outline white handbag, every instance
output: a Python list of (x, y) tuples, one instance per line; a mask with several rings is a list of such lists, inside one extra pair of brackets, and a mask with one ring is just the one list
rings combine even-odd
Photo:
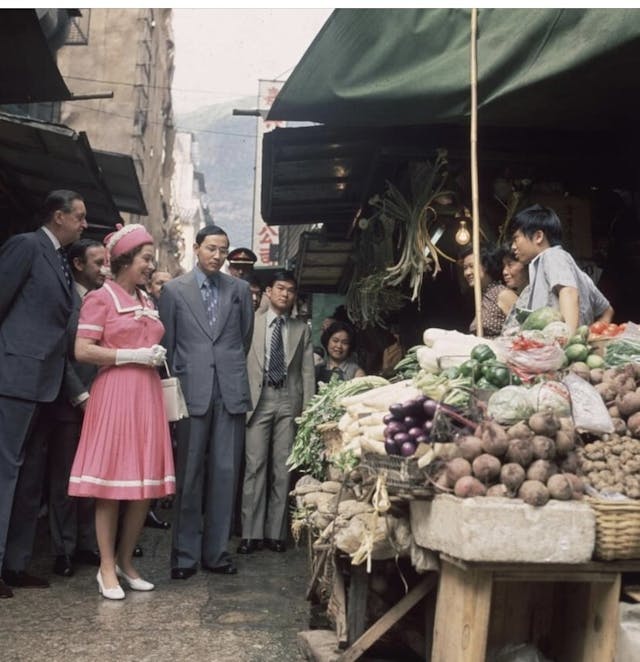
[(165, 360), (165, 367), (168, 377), (161, 380), (163, 389), (163, 393), (166, 415), (169, 422), (174, 422), (189, 417), (189, 413), (179, 379), (179, 378), (170, 376), (170, 373), (167, 362)]

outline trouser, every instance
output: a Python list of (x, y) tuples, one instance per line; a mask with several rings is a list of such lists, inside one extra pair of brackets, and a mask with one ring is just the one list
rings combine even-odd
[(45, 427), (39, 422), (41, 405), (35, 402), (0, 396), (0, 565), (4, 570), (20, 571), (25, 569), (32, 555), (41, 497), (45, 466)]
[(242, 511), (242, 537), (248, 539), (259, 539), (268, 538), (278, 540), (286, 540), (287, 526), (287, 508), (290, 477), (286, 462), (292, 447), (294, 436), (294, 420), (289, 394), (286, 387), (278, 389), (265, 385), (257, 406), (246, 429), (245, 448), (245, 458), (246, 464), (243, 488)]
[(199, 561), (211, 568), (228, 564), (231, 559), (227, 548), (233, 520), (234, 500), (243, 448), (245, 414), (230, 414), (224, 406), (216, 380), (212, 403), (204, 416), (193, 416), (178, 423), (178, 439), (176, 472), (177, 488), (174, 504), (175, 519), (173, 527), (171, 567), (194, 568)]
[(49, 493), (49, 523), (53, 555), (73, 556), (77, 550), (97, 550), (95, 531), (95, 512), (93, 499), (68, 496), (69, 478), (80, 436), (82, 424), (81, 420), (71, 421), (56, 421), (49, 436), (48, 445)]

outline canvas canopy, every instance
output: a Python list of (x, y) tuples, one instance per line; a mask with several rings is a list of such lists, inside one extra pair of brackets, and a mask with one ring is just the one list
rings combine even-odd
[[(467, 123), (470, 110), (469, 69), (470, 9), (341, 9), (334, 11), (289, 78), (272, 106), (268, 120), (311, 121), (337, 126), (387, 126)], [(478, 26), (479, 121), (480, 125), (553, 127), (557, 129), (609, 129), (635, 125), (640, 107), (640, 94), (635, 72), (640, 58), (640, 9), (479, 9)]]

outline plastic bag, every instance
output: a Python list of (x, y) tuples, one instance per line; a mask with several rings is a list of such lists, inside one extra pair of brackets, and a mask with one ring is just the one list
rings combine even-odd
[(568, 387), (561, 382), (553, 381), (546, 381), (535, 385), (528, 390), (529, 400), (532, 406), (536, 412), (551, 411), (560, 417), (569, 416), (571, 412), (571, 399)]
[(487, 658), (487, 662), (552, 662), (542, 654), (534, 645), (523, 643), (521, 644), (508, 644), (497, 650), (493, 649), (489, 651)]
[(609, 434), (614, 432), (614, 425), (610, 415), (600, 395), (591, 384), (574, 373), (569, 373), (564, 377), (563, 382), (569, 390), (571, 401), (574, 424), (577, 430), (591, 432), (597, 434)]
[(536, 337), (531, 339), (536, 341), (540, 346), (527, 349), (516, 349), (512, 346), (519, 338), (506, 340), (505, 352), (505, 361), (519, 376), (525, 380), (530, 376), (556, 371), (562, 367), (565, 361), (564, 351), (557, 342), (544, 339), (541, 333), (537, 332)]
[(490, 417), (500, 424), (511, 425), (523, 420), (527, 420), (535, 411), (529, 399), (529, 389), (521, 386), (507, 386), (492, 394), (489, 399), (487, 412)]

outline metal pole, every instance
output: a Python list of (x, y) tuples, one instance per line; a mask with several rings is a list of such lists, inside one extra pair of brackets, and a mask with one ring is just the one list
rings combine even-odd
[(483, 336), (481, 303), (482, 297), (480, 278), (480, 222), (478, 184), (477, 139), (477, 19), (478, 13), (476, 8), (472, 8), (471, 13), (470, 73), (471, 89), (471, 123), (470, 140), (472, 211), (472, 237), (474, 284), (474, 293), (476, 328), (476, 333), (479, 338)]

